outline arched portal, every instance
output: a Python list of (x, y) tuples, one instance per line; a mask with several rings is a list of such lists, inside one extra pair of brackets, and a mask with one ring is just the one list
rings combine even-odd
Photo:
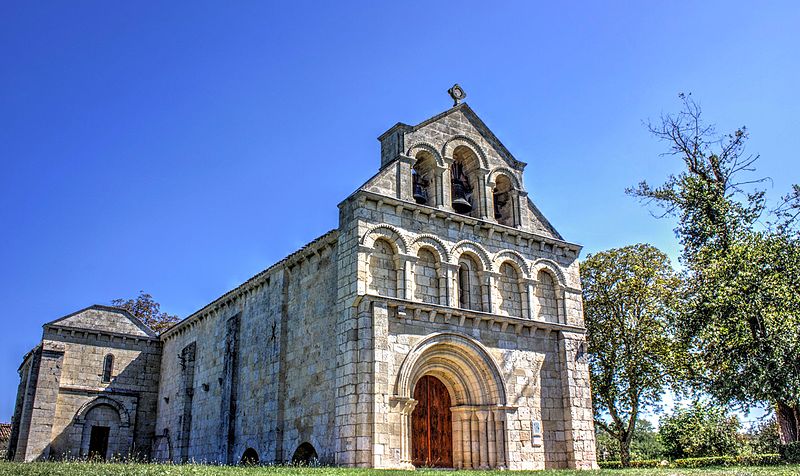
[(448, 390), (440, 380), (430, 375), (420, 377), (415, 386), (413, 397), (417, 402), (412, 414), (412, 463), (418, 467), (440, 467), (449, 468), (453, 467), (453, 454), (451, 401)]
[[(453, 333), (442, 333), (429, 336), (416, 345), (401, 365), (395, 389), (396, 399), (410, 403), (399, 408), (401, 427), (401, 459), (403, 463), (418, 465), (422, 461), (424, 466), (444, 466), (446, 452), (425, 451), (425, 443), (418, 441), (422, 417), (434, 417), (428, 424), (431, 429), (423, 434), (441, 446), (445, 440), (447, 415), (450, 419), (452, 461), (450, 467), (478, 469), (507, 467), (506, 436), (506, 391), (503, 379), (495, 362), (482, 345), (467, 336)], [(440, 408), (449, 403), (449, 414)]]

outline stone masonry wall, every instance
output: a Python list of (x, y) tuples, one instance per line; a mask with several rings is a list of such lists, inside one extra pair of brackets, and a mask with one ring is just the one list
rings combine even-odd
[[(166, 441), (160, 457), (178, 461), (180, 457), (175, 448), (182, 422), (185, 391), (180, 384), (181, 366), (177, 356), (184, 347), (194, 342), (196, 349), (188, 456), (189, 460), (209, 462), (237, 463), (247, 448), (253, 448), (264, 462), (286, 462), (301, 443), (310, 441), (321, 458), (333, 459), (335, 450), (333, 427), (334, 411), (335, 335), (336, 251), (331, 245), (320, 245), (308, 256), (289, 258), (259, 277), (260, 281), (220, 305), (210, 306), (164, 337), (164, 353), (156, 433)], [(239, 320), (238, 352), (235, 391), (225, 392), (225, 383), (231, 374), (226, 372), (226, 323), (237, 315)], [(231, 415), (226, 415), (230, 408), (235, 409)]]

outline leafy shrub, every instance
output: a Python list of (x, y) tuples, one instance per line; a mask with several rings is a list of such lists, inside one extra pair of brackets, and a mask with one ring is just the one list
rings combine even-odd
[[(672, 468), (687, 468), (685, 469), (710, 467), (715, 466), (719, 467), (742, 466), (771, 466), (783, 464), (784, 462), (779, 454), (761, 454), (759, 455), (731, 456), (721, 456), (677, 459), (664, 465), (665, 461), (655, 460), (632, 461), (630, 467), (633, 468), (654, 468), (664, 466)], [(622, 469), (621, 462), (617, 461), (606, 461), (604, 462), (597, 462), (601, 469)]]
[(787, 462), (792, 463), (800, 463), (800, 441), (794, 441), (796, 442), (791, 442), (785, 445), (780, 445), (780, 454)]
[(699, 402), (695, 402), (688, 407), (676, 409), (673, 414), (662, 417), (660, 421), (659, 435), (667, 456), (676, 459), (739, 455), (744, 446), (744, 436), (738, 433), (740, 424), (735, 415), (731, 415), (724, 407)]

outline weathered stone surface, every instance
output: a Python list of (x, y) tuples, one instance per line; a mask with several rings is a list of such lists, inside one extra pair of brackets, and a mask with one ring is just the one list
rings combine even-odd
[[(264, 463), (310, 457), (309, 444), (322, 462), (350, 466), (411, 468), (411, 417), (415, 410), (414, 385), (424, 375), (435, 377), (449, 390), (454, 464), (458, 468), (538, 469), (564, 467), (595, 468), (594, 439), (577, 257), (581, 247), (564, 241), (528, 198), (522, 186), (523, 163), (516, 160), (465, 103), (416, 126), (399, 124), (381, 136), (381, 168), (377, 175), (339, 205), (339, 227), (226, 294), (157, 337), (117, 310), (96, 306), (45, 326), (43, 341), (23, 362), (14, 421), (16, 460), (86, 455), (90, 425), (108, 426), (113, 431), (108, 453), (142, 452), (157, 460), (237, 463), (247, 449)], [(465, 214), (454, 213), (451, 168), (468, 184), (471, 209)], [(110, 384), (101, 383), (103, 359), (113, 352), (116, 371)]]

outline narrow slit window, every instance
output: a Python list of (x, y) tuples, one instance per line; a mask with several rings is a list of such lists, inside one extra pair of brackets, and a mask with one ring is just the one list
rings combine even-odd
[(112, 354), (107, 354), (104, 360), (102, 382), (106, 383), (110, 382), (113, 370), (113, 364), (114, 358)]

